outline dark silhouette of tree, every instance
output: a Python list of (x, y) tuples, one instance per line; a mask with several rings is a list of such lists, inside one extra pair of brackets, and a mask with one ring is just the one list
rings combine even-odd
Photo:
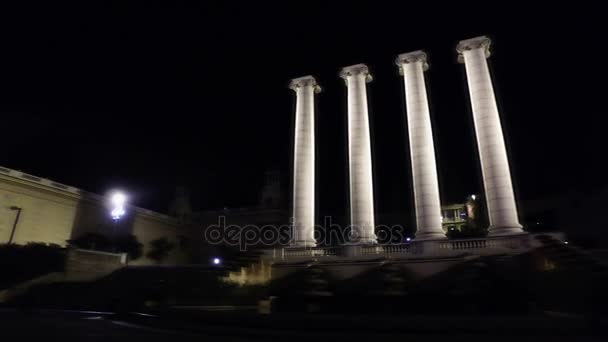
[(109, 238), (101, 234), (93, 233), (87, 233), (74, 239), (72, 239), (67, 241), (70, 246), (73, 247), (85, 249), (105, 251), (109, 251), (112, 249), (111, 242)]
[(141, 257), (143, 253), (142, 248), (143, 250), (143, 244), (138, 241), (136, 236), (131, 234), (117, 241), (117, 247), (118, 251), (123, 252), (128, 254), (130, 260), (135, 260)]
[(146, 256), (151, 259), (157, 261), (155, 262), (160, 263), (166, 258), (167, 258), (171, 250), (175, 249), (175, 245), (166, 237), (163, 237), (158, 239), (152, 240), (150, 243), (152, 249), (148, 252)]
[(478, 195), (476, 200), (469, 198), (467, 201), (467, 208), (472, 208), (472, 213), (469, 213), (466, 224), (465, 224), (458, 230), (448, 230), (447, 235), (449, 239), (460, 239), (486, 237), (487, 233), (487, 229), (489, 224), (486, 207), (485, 200), (482, 195)]
[(469, 218), (467, 224), (474, 235), (486, 235), (489, 222), (485, 199), (484, 195), (478, 195), (476, 200), (468, 199), (467, 204), (472, 205), (473, 211), (473, 218)]

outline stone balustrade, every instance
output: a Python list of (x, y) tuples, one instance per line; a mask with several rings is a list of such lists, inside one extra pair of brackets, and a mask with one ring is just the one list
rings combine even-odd
[(479, 238), (471, 239), (449, 240), (412, 241), (404, 244), (368, 245), (359, 246), (347, 253), (348, 246), (336, 247), (290, 248), (283, 248), (273, 249), (269, 256), (274, 260), (287, 260), (327, 258), (333, 259), (357, 256), (364, 257), (413, 258), (431, 258), (456, 256), (464, 254), (489, 255), (516, 254), (530, 249), (530, 235), (526, 234), (520, 235)]
[(309, 248), (281, 248), (272, 250), (271, 259), (277, 259), (277, 260), (294, 258), (307, 257), (315, 257), (334, 256), (338, 255), (339, 248), (333, 247), (311, 247)]

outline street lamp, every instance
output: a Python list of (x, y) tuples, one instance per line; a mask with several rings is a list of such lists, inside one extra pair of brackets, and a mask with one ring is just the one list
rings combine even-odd
[(12, 244), (17, 226), (18, 222), (20, 218), (20, 213), (21, 215), (22, 208), (15, 206), (11, 206), (9, 209), (13, 211), (17, 211), (17, 213), (14, 222), (10, 237), (8, 243), (9, 245)]
[(125, 213), (126, 195), (123, 193), (118, 191), (116, 192), (115, 192), (111, 195), (110, 202), (112, 206), (111, 215), (113, 220), (119, 220)]
[(113, 230), (112, 234), (113, 246), (115, 253), (117, 249), (117, 238), (116, 233), (118, 224), (120, 219), (124, 216), (126, 212), (125, 207), (127, 199), (127, 196), (123, 193), (119, 191), (116, 191), (111, 194), (110, 199), (111, 210), (110, 214), (112, 218), (113, 222)]

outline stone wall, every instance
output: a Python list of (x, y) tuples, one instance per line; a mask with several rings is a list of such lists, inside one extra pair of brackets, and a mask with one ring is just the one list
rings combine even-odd
[(41, 186), (37, 186), (25, 180), (10, 177), (0, 174), (0, 243), (8, 243), (17, 213), (9, 208), (13, 206), (23, 208), (15, 232), (13, 242), (19, 244), (24, 244), (28, 242), (40, 242), (51, 243), (65, 246), (66, 240), (70, 238), (71, 230), (74, 222), (79, 196), (73, 193), (47, 190)]
[(122, 253), (110, 253), (95, 251), (76, 249), (70, 249), (67, 254), (65, 271), (66, 279), (71, 280), (85, 281), (92, 280), (108, 275), (114, 271), (126, 266), (127, 260), (126, 254)]

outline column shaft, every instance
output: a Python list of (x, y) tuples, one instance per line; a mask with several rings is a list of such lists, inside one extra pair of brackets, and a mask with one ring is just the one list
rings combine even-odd
[(457, 49), (461, 54), (461, 59), (464, 60), (478, 146), (490, 225), (489, 230), (489, 235), (506, 235), (523, 233), (522, 227), (519, 222), (504, 138), (490, 74), (486, 58), (489, 56), (489, 48), (490, 40), (484, 36), (460, 42)]
[(376, 243), (374, 211), (373, 182), (370, 132), (368, 106), (366, 88), (367, 81), (371, 79), (366, 66), (362, 65), (356, 65), (342, 69), (341, 75), (346, 81), (348, 92), (348, 140), (349, 162), (350, 194), (350, 204), (351, 226), (353, 230), (353, 237), (352, 242), (363, 244)]
[(315, 209), (315, 154), (314, 95), (319, 89), (314, 79), (309, 76), (293, 80), (290, 87), (296, 91), (296, 116), (295, 120), (293, 192), (293, 235), (291, 243), (291, 247), (307, 247), (316, 245), (314, 237)]
[(429, 107), (423, 71), (427, 68), (425, 52), (418, 51), (407, 54), (403, 54), (398, 57), (397, 62), (402, 72), (404, 80), (411, 162), (417, 231), (416, 232), (416, 240), (431, 239), (446, 239), (442, 226), (441, 217), (441, 209), (437, 170)]

